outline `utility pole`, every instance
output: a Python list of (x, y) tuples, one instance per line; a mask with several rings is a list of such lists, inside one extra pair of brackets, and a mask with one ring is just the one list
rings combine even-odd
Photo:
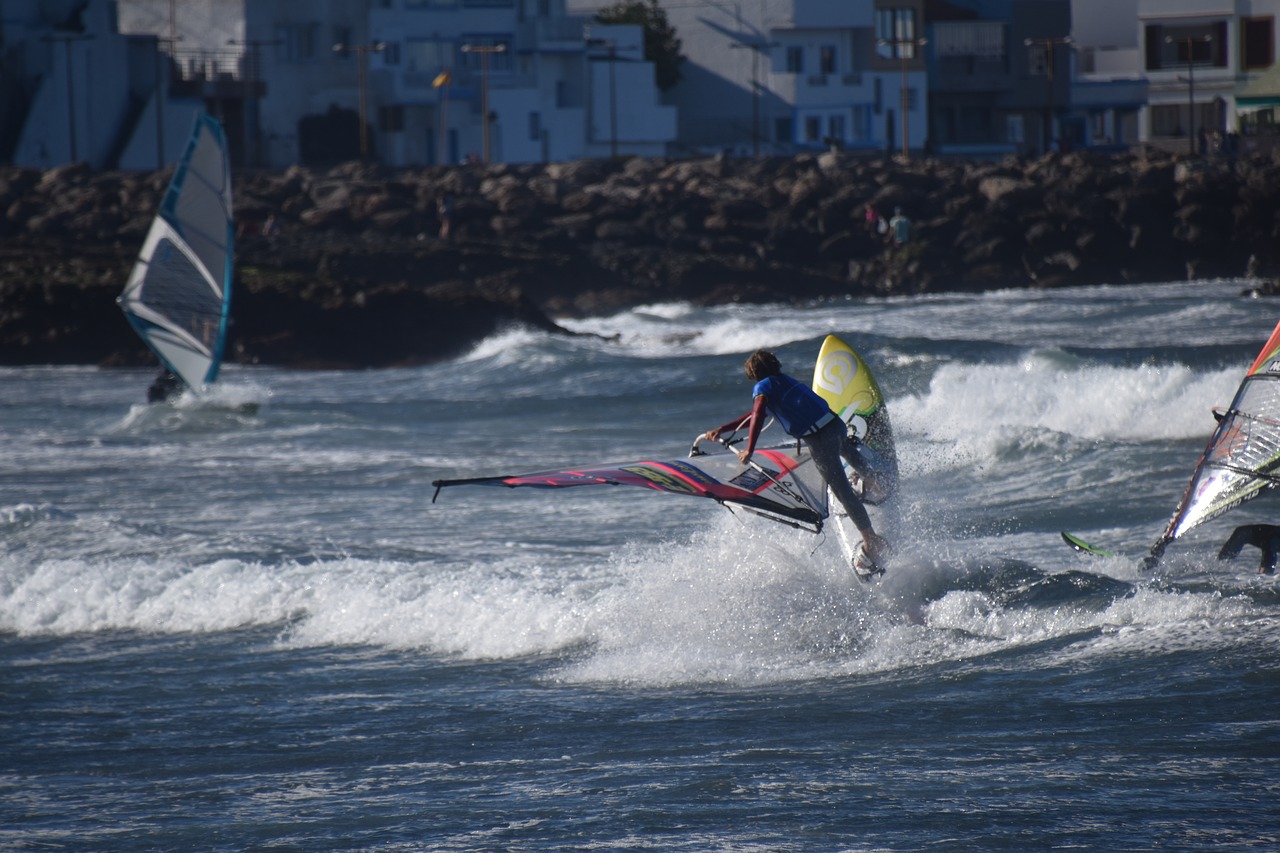
[(1198, 42), (1207, 44), (1212, 41), (1212, 35), (1206, 34), (1200, 37), (1189, 36), (1184, 38), (1177, 38), (1166, 36), (1166, 43), (1173, 44), (1182, 44), (1185, 48), (1188, 75), (1189, 91), (1188, 99), (1189, 113), (1189, 121), (1188, 150), (1190, 155), (1194, 157), (1197, 152), (1194, 83), (1194, 45)]
[(464, 44), (460, 50), (465, 53), (477, 53), (481, 56), (482, 79), (482, 160), (487, 164), (490, 160), (490, 127), (489, 104), (489, 55), (505, 52), (506, 44), (488, 45), (480, 45)]
[(452, 73), (450, 68), (444, 68), (433, 81), (432, 87), (440, 91), (438, 116), (439, 122), (439, 146), (436, 159), (438, 163), (447, 163), (447, 108), (449, 97), (449, 90), (452, 80)]
[(1023, 43), (1028, 47), (1039, 47), (1045, 51), (1046, 96), (1046, 108), (1043, 123), (1043, 146), (1046, 153), (1051, 150), (1054, 103), (1054, 93), (1055, 45), (1069, 45), (1072, 41), (1070, 37), (1026, 38)]
[(367, 158), (368, 145), (367, 114), (367, 93), (366, 76), (367, 54), (372, 53), (381, 53), (387, 47), (383, 41), (364, 44), (350, 45), (340, 43), (332, 45), (334, 53), (344, 54), (351, 50), (356, 53), (358, 60), (359, 114), (360, 154), (362, 160)]
[(905, 162), (909, 160), (908, 83), (907, 71), (908, 67), (908, 60), (916, 57), (916, 48), (927, 45), (927, 39), (920, 37), (916, 38), (877, 39), (877, 44), (881, 46), (892, 46), (899, 57), (901, 62), (901, 120), (902, 142), (902, 157)]

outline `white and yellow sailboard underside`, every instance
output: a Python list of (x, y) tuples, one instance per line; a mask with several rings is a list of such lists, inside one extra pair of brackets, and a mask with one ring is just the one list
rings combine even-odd
[[(846, 471), (867, 504), (881, 504), (896, 490), (897, 460), (893, 436), (883, 393), (863, 358), (838, 336), (828, 335), (824, 341), (815, 364), (812, 388), (846, 424), (878, 464), (874, 471), (852, 472), (846, 462)], [(833, 494), (829, 494), (831, 520), (837, 531), (837, 538), (847, 560), (852, 560), (862, 539)]]

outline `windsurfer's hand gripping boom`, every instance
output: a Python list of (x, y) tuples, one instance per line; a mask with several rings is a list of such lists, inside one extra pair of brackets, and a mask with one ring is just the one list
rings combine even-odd
[(706, 451), (701, 448), (702, 441), (715, 441), (727, 448), (731, 449), (733, 445), (742, 441), (742, 437), (736, 436), (731, 433), (728, 437), (722, 438), (718, 435), (714, 438), (711, 437), (712, 430), (705, 433), (699, 434), (695, 439), (690, 449), (688, 456), (692, 458), (706, 455)]
[[(752, 411), (747, 413), (705, 433), (703, 437), (711, 441), (716, 441), (722, 433), (728, 432), (733, 433), (739, 431), (746, 425), (748, 429), (747, 442), (746, 448), (738, 452), (739, 461), (746, 466), (754, 452), (755, 446), (766, 419), (766, 396), (760, 395), (754, 398)], [(727, 446), (732, 442), (724, 442)]]

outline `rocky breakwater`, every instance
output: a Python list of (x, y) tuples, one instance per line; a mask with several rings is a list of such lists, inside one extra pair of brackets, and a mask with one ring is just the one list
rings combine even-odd
[[(611, 312), (639, 304), (671, 300), (772, 302), (1000, 288), (1177, 280), (1187, 277), (1274, 276), (1280, 268), (1280, 165), (1270, 159), (1201, 162), (1147, 152), (1110, 156), (1079, 154), (987, 162), (923, 159), (906, 164), (834, 152), (785, 158), (673, 160), (598, 160), (538, 165), (476, 165), (391, 171), (367, 164), (235, 175), (238, 239), (231, 360), (305, 367), (355, 368), (425, 363), (451, 357), (510, 323), (559, 330), (554, 318)], [(0, 167), (0, 363), (146, 364), (152, 361), (114, 305), (170, 174), (96, 173), (77, 163), (46, 172)], [(889, 217), (899, 207), (913, 222), (909, 242), (895, 248), (865, 222), (867, 204)], [(450, 233), (440, 233), (446, 209)]]

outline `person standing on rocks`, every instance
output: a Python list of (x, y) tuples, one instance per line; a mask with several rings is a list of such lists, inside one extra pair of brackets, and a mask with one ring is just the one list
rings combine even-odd
[(869, 203), (864, 206), (864, 225), (866, 232), (870, 235), (875, 235), (884, 231), (881, 225), (883, 219), (873, 205)]
[(910, 234), (911, 221), (903, 214), (901, 207), (896, 207), (894, 216), (890, 219), (889, 224), (890, 237), (895, 249), (900, 248), (908, 242)]
[(451, 239), (451, 232), (455, 200), (452, 192), (446, 192), (437, 202), (437, 211), (440, 224), (439, 235), (440, 239), (447, 241)]

